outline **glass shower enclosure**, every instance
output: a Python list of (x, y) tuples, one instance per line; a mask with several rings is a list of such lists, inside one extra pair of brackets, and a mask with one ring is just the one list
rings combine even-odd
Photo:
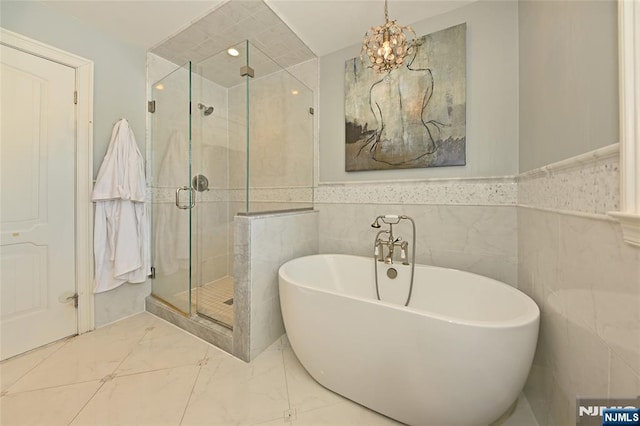
[(234, 312), (234, 216), (239, 215), (254, 215), (313, 208), (313, 91), (247, 40), (199, 62), (180, 66), (152, 85), (153, 112), (150, 116), (150, 176), (152, 204), (152, 255), (155, 277), (152, 281), (152, 296), (187, 317), (198, 316), (231, 330), (238, 317), (249, 312)]

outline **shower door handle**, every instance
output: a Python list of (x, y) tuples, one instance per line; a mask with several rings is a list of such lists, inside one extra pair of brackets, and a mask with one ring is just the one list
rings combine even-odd
[[(195, 194), (193, 188), (191, 188), (187, 186), (183, 186), (176, 189), (176, 199), (175, 203), (177, 208), (182, 209), (190, 209), (194, 207), (195, 205)], [(181, 205), (180, 202), (180, 192), (184, 190), (188, 190), (191, 191), (191, 200), (190, 204), (186, 205)]]

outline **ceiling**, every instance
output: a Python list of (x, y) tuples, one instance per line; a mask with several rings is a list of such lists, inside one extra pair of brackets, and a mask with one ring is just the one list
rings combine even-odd
[[(72, 15), (84, 23), (99, 29), (123, 41), (149, 49), (154, 48), (187, 28), (216, 8), (221, 7), (226, 1), (218, 0), (182, 1), (160, 0), (125, 1), (119, 0), (91, 0), (57, 1), (41, 0), (46, 4), (66, 14)], [(316, 56), (322, 56), (348, 46), (358, 43), (370, 26), (384, 24), (384, 0), (264, 0), (268, 5)], [(389, 16), (402, 25), (408, 25), (470, 3), (475, 0), (389, 0)], [(244, 4), (261, 0), (245, 1)]]
[[(150, 51), (178, 65), (182, 65), (191, 61), (193, 71), (224, 87), (232, 87), (245, 81), (239, 68), (244, 65), (250, 66), (254, 72), (254, 77), (262, 77), (282, 69), (313, 59), (315, 55), (303, 41), (262, 1), (246, 1), (234, 0), (223, 4), (169, 39), (153, 47)], [(239, 51), (239, 56), (233, 57), (226, 53), (232, 45)], [(245, 40), (250, 43), (247, 47)]]

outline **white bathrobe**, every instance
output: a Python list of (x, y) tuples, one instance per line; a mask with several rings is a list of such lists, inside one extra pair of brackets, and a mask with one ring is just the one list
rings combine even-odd
[(96, 204), (94, 229), (95, 293), (111, 290), (126, 282), (136, 283), (145, 282), (150, 271), (147, 211), (145, 203), (146, 185), (143, 158), (137, 146), (134, 135), (126, 119), (122, 119), (115, 124), (108, 149), (99, 171), (93, 191), (92, 199)]

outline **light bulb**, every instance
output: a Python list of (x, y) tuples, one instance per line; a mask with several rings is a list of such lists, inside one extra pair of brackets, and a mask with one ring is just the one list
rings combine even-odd
[(383, 53), (382, 57), (383, 56), (386, 60), (392, 51), (389, 41), (384, 41), (382, 47)]

